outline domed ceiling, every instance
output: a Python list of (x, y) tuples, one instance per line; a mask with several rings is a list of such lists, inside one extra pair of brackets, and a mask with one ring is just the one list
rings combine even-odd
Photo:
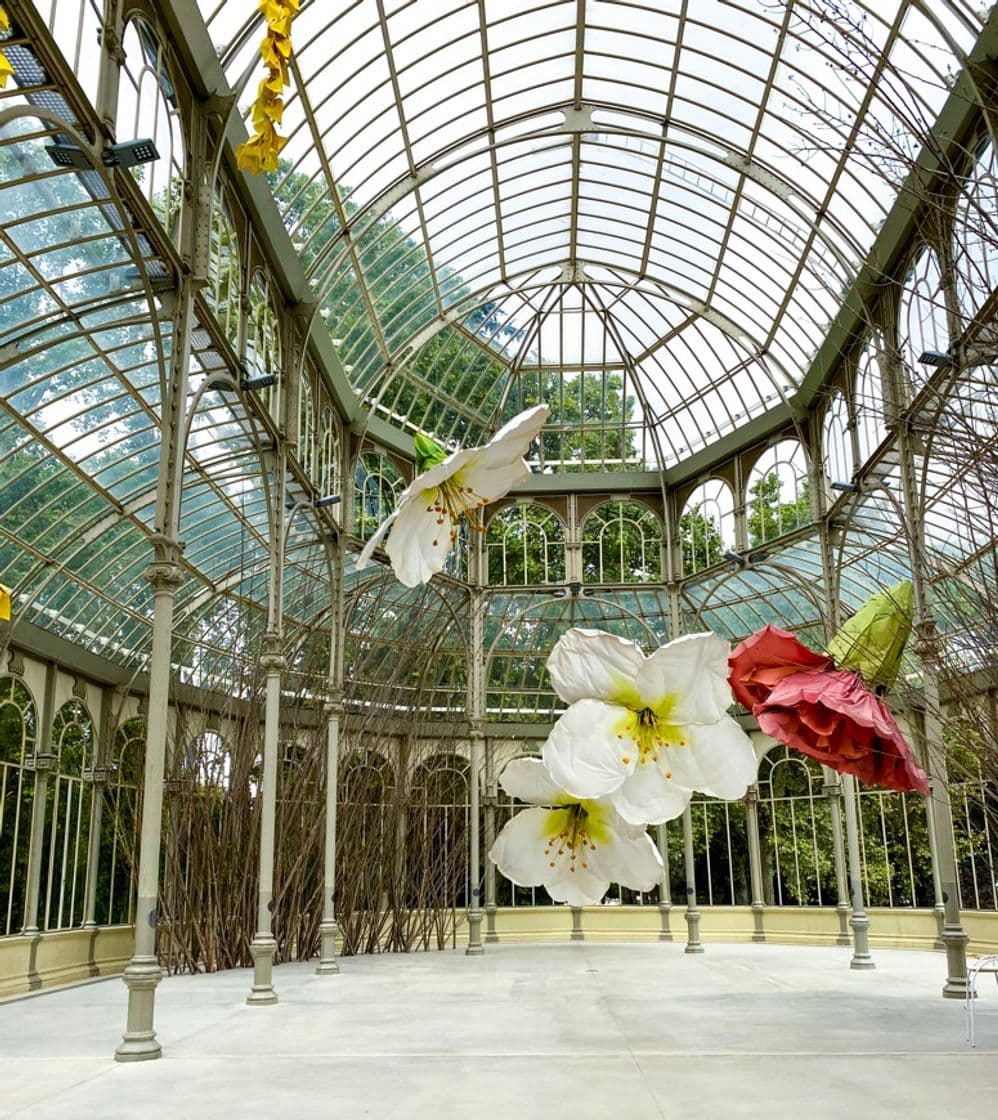
[[(523, 404), (543, 397), (553, 406), (545, 467), (572, 469), (670, 466), (793, 396), (897, 192), (884, 166), (908, 144), (904, 119), (933, 120), (946, 94), (955, 57), (973, 45), (980, 18), (963, 2), (657, 0), (653, 5), (600, 0), (303, 3), (292, 28), (295, 51), (283, 130), (289, 139), (272, 186), (352, 383), (376, 416), (448, 440), (477, 440)], [(259, 16), (247, 4), (200, 2), (230, 82), (248, 104), (255, 90)]]

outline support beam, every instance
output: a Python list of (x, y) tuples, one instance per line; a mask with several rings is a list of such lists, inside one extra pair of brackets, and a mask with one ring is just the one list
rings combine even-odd
[(663, 862), (663, 876), (660, 886), (660, 897), (659, 908), (661, 923), (661, 928), (659, 934), (659, 941), (670, 941), (674, 940), (671, 929), (670, 918), (672, 906), (670, 868), (668, 845), (668, 822), (663, 822), (656, 827), (657, 846)]
[(875, 963), (870, 953), (868, 933), (870, 922), (865, 910), (857, 810), (857, 785), (853, 775), (843, 774), (842, 779), (843, 800), (845, 812), (848, 873), (852, 913), (849, 923), (853, 933), (853, 953), (850, 963), (851, 968), (857, 970), (867, 970), (875, 968)]
[(682, 826), (683, 830), (687, 905), (685, 916), (688, 929), (688, 937), (685, 952), (689, 954), (697, 954), (705, 952), (699, 936), (700, 913), (697, 907), (696, 890), (694, 843), (693, 839), (691, 806), (688, 805), (682, 816)]
[(325, 707), (327, 722), (326, 751), (326, 776), (323, 855), (323, 895), (322, 916), (319, 927), (320, 937), (320, 959), (315, 972), (319, 975), (331, 975), (339, 972), (336, 944), (337, 928), (335, 917), (335, 879), (339, 738), (339, 725), (343, 709), (341, 694), (333, 693)]
[(753, 918), (753, 927), (752, 940), (757, 943), (766, 941), (764, 926), (765, 903), (764, 898), (760, 839), (758, 813), (758, 805), (759, 793), (757, 785), (751, 785), (745, 795), (747, 837), (749, 857), (750, 883), (752, 897), (751, 906)]

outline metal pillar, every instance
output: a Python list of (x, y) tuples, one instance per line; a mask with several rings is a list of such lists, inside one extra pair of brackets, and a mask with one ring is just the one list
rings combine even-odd
[(579, 907), (571, 907), (571, 918), (572, 922), (570, 936), (570, 941), (584, 941), (584, 931), (582, 925), (583, 910)]
[(682, 816), (683, 828), (687, 905), (685, 917), (688, 928), (688, 937), (685, 952), (689, 954), (705, 952), (699, 934), (700, 913), (697, 908), (695, 874), (694, 848), (691, 807), (688, 805)]
[(104, 794), (108, 773), (105, 768), (95, 766), (84, 774), (84, 779), (91, 784), (91, 799), (86, 872), (82, 928), (92, 930), (97, 928), (96, 917), (96, 893), (100, 854), (100, 847)]
[[(37, 940), (39, 933), (37, 917), (39, 907), (45, 819), (47, 810), (49, 773), (57, 767), (57, 758), (50, 750), (55, 707), (56, 667), (50, 663), (46, 665), (46, 671), (41, 720), (35, 744), (35, 754), (28, 764), (35, 774), (29, 835), (29, 845), (22, 933)], [(29, 984), (34, 987), (40, 986), (40, 977), (29, 975)]]
[(336, 822), (338, 781), (339, 727), (343, 704), (337, 693), (329, 699), (325, 708), (327, 719), (325, 811), (324, 826), (323, 895), (322, 917), (319, 926), (320, 938), (320, 959), (315, 972), (319, 975), (332, 975), (340, 971), (337, 961), (335, 907)]
[(672, 906), (667, 822), (663, 822), (656, 827), (657, 846), (663, 862), (663, 876), (660, 886), (660, 898), (659, 907), (661, 927), (658, 937), (660, 941), (674, 941), (670, 923), (670, 918)]
[(759, 794), (757, 785), (751, 785), (745, 793), (746, 818), (751, 892), (752, 896), (751, 907), (753, 922), (752, 942), (765, 942), (764, 918), (765, 908), (763, 885), (761, 851), (758, 814), (758, 804)]
[(853, 953), (850, 963), (851, 969), (866, 970), (876, 968), (870, 952), (868, 933), (870, 922), (865, 910), (857, 812), (857, 786), (853, 775), (843, 774), (842, 779), (842, 790), (845, 813), (848, 873), (852, 911), (849, 924), (853, 932)]
[(485, 953), (481, 938), (482, 912), (480, 903), (481, 859), (479, 816), (480, 812), (480, 780), (482, 768), (483, 735), (479, 726), (473, 726), (471, 730), (471, 762), (469, 778), (470, 822), (470, 880), (471, 894), (468, 915), (468, 943), (465, 955), (480, 955)]
[(836, 906), (839, 928), (836, 938), (836, 944), (844, 947), (850, 945), (849, 920), (850, 913), (849, 890), (841, 815), (842, 789), (838, 774), (828, 767), (822, 767), (825, 780), (822, 788), (829, 803), (836, 883), (837, 902)]
[[(498, 796), (495, 766), (494, 745), (492, 741), (485, 740), (485, 786), (484, 807), (485, 827), (484, 848), (486, 852), (490, 851), (495, 841), (496, 829), (496, 812)], [(499, 939), (496, 927), (497, 906), (496, 901), (496, 869), (494, 863), (486, 857), (485, 862), (485, 918), (486, 930), (484, 939), (486, 943), (497, 943)]]
[(281, 651), (282, 644), (279, 634), (268, 632), (264, 637), (261, 664), (266, 673), (265, 716), (262, 783), (260, 791), (261, 811), (257, 928), (250, 945), (250, 952), (254, 962), (253, 982), (246, 1004), (257, 1006), (275, 1004), (278, 998), (272, 983), (273, 961), (277, 945), (272, 933), (274, 854), (275, 841), (277, 766), (278, 761), (281, 675), (286, 664)]
[(161, 1048), (154, 1031), (155, 990), (163, 975), (156, 954), (156, 939), (163, 786), (166, 747), (174, 596), (183, 579), (178, 564), (179, 546), (159, 535), (153, 542), (158, 556), (146, 573), (154, 594), (153, 633), (149, 680), (148, 712), (136, 911), (134, 953), (122, 977), (128, 989), (128, 1008), (126, 1030), (114, 1056), (119, 1061), (140, 1061), (161, 1057)]

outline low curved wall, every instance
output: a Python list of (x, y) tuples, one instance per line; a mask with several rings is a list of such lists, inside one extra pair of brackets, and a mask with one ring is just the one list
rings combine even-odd
[(0, 938), (0, 999), (24, 994), (29, 992), (99, 977), (120, 974), (132, 955), (134, 940), (134, 926), (128, 925), (101, 928), (48, 932), (32, 936), (17, 935)]
[[(700, 909), (700, 938), (705, 942), (763, 940), (787, 944), (848, 944), (848, 914), (826, 907), (768, 908), (756, 913), (749, 907), (704, 907)], [(684, 942), (687, 936), (684, 907), (676, 906), (664, 914), (658, 907), (596, 906), (581, 910), (581, 932), (586, 940), (654, 940), (662, 938)], [(928, 949), (939, 948), (940, 917), (932, 909), (869, 909), (871, 946)], [(501, 908), (495, 912), (495, 929), (499, 941), (561, 941), (571, 938), (573, 912), (565, 906)], [(970, 954), (998, 953), (998, 912), (966, 912), (961, 916), (970, 940)]]

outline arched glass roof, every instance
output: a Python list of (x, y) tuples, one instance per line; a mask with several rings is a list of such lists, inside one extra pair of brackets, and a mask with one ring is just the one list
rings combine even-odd
[[(614, 402), (608, 425), (619, 432), (602, 450), (604, 465), (670, 466), (793, 395), (896, 195), (876, 147), (886, 140), (913, 158), (919, 138), (905, 134), (905, 120), (934, 120), (948, 89), (955, 56), (970, 48), (980, 28), (980, 16), (963, 0), (773, 3), (768, 0), (667, 0), (653, 5), (602, 0), (446, 0), (440, 3), (315, 3), (304, 3), (292, 29), (295, 52), (283, 128), (289, 139), (273, 189), (353, 383), (373, 409), (396, 424), (451, 439), (474, 440), (543, 389), (568, 403), (552, 411), (553, 430), (576, 424), (588, 392)], [(228, 77), (247, 105), (254, 92), (259, 19), (245, 4), (199, 0)], [(552, 466), (588, 466), (570, 440), (554, 453)], [(456, 357), (461, 350), (482, 352), (474, 363)]]

